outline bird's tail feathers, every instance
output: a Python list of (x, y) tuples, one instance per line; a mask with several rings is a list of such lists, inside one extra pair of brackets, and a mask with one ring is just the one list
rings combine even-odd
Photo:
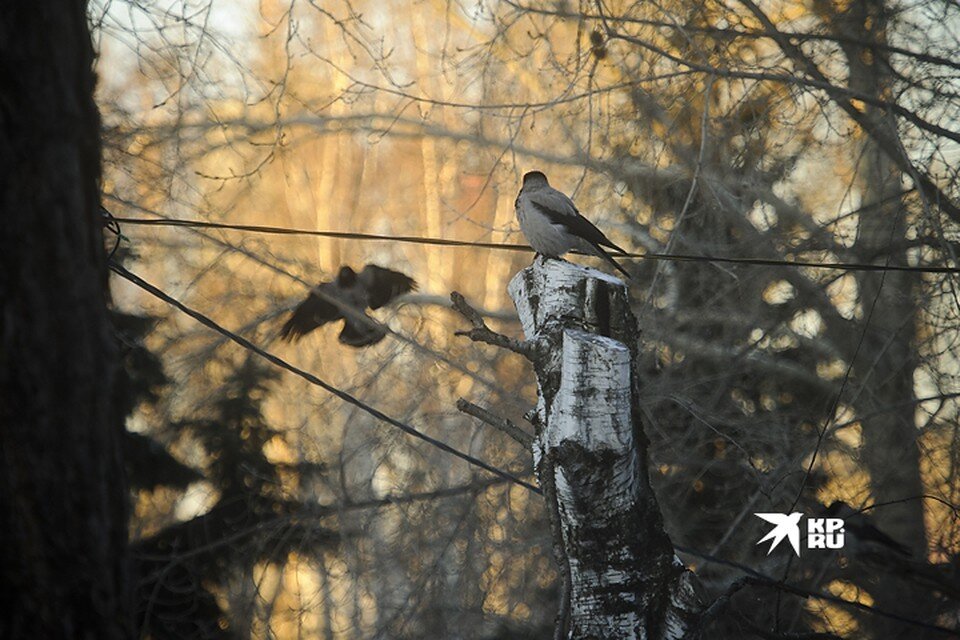
[(603, 245), (615, 251), (621, 255), (628, 255), (628, 252), (619, 246), (615, 244), (608, 239), (605, 238)]
[[(632, 276), (618, 263), (613, 258), (605, 249), (598, 244), (594, 244), (593, 247), (599, 256), (603, 258), (627, 278), (627, 280), (632, 280)], [(617, 247), (616, 247), (614, 247), (623, 253), (627, 253)]]

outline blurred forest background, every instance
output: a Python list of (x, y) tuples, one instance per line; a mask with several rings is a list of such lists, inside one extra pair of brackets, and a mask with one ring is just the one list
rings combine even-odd
[[(618, 244), (639, 252), (861, 265), (854, 269), (632, 259), (632, 298), (644, 335), (644, 406), (653, 477), (670, 535), (713, 599), (750, 570), (781, 580), (794, 591), (740, 584), (727, 625), (731, 637), (766, 637), (939, 638), (958, 624), (958, 575), (960, 308), (956, 275), (935, 268), (957, 265), (960, 215), (960, 6), (949, 0), (873, 0), (588, 2), (567, 0), (266, 0), (246, 2), (96, 0), (88, 7), (96, 48), (104, 147), (103, 204), (118, 221), (114, 260), (183, 304), (361, 402), (502, 470), (532, 480), (530, 454), (508, 437), (455, 410), (461, 396), (520, 423), (536, 400), (535, 377), (521, 358), (453, 336), (465, 324), (446, 304), (457, 289), (503, 333), (520, 334), (505, 285), (532, 255), (511, 250), (224, 228), (243, 225), (510, 244), (522, 243), (512, 209), (522, 172), (539, 168)], [(119, 276), (111, 283), (127, 377), (118, 398), (127, 414), (127, 457), (134, 489), (131, 519), (141, 638), (551, 638), (559, 591), (542, 497), (410, 436), (304, 378), (278, 368)], [(317, 282), (372, 261), (416, 278), (420, 289), (378, 316), (393, 332), (376, 346), (351, 350), (327, 327), (292, 345), (277, 338), (286, 315)], [(845, 500), (906, 547), (924, 571), (852, 552), (771, 553), (755, 543), (769, 529), (753, 512), (799, 510), (815, 516), (834, 500)], [(217, 223), (214, 227), (184, 226), (175, 220)]]

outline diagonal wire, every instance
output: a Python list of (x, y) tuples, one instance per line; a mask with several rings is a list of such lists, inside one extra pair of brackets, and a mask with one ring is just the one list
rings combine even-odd
[(207, 316), (191, 308), (135, 274), (116, 262), (110, 261), (110, 267), (115, 273), (159, 299), (173, 306), (202, 324), (275, 365), (290, 372), (323, 389), (347, 403), (402, 431), (460, 459), (519, 485), (535, 493), (540, 494), (540, 489), (516, 476), (434, 438), (362, 401), (354, 396), (334, 386), (311, 373), (297, 367), (256, 345), (249, 340), (223, 327)]
[[(495, 381), (470, 370), (462, 364), (402, 333), (392, 329), (387, 325), (368, 316), (361, 310), (355, 308), (334, 297), (316, 289), (310, 282), (286, 269), (258, 255), (245, 247), (235, 245), (205, 232), (201, 228), (187, 227), (194, 233), (217, 244), (237, 253), (276, 273), (291, 279), (310, 289), (311, 294), (322, 298), (335, 306), (343, 313), (364, 323), (369, 323), (401, 342), (423, 354), (445, 364), (453, 369), (474, 380), (503, 397), (510, 397), (522, 404), (522, 400), (515, 394), (501, 387)], [(101, 207), (109, 219), (108, 229), (120, 238), (119, 223), (109, 211)], [(136, 206), (147, 213), (158, 214), (127, 202), (119, 201), (128, 206)]]

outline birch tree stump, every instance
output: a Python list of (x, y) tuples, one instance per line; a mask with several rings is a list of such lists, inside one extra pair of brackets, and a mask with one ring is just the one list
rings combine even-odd
[(535, 346), (531, 356), (538, 379), (537, 435), (533, 450), (537, 473), (548, 500), (553, 499), (569, 585), (565, 638), (632, 638), (657, 639), (693, 637), (701, 606), (694, 590), (694, 577), (676, 557), (648, 478), (646, 442), (640, 424), (637, 371), (639, 330), (628, 303), (627, 289), (622, 281), (604, 273), (559, 260), (539, 258), (515, 276), (509, 286), (528, 343)]

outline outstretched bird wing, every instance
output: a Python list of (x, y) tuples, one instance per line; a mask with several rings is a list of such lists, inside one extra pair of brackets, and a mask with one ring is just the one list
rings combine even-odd
[(339, 308), (320, 294), (336, 298), (340, 289), (333, 283), (325, 282), (319, 284), (308, 296), (305, 300), (296, 307), (291, 316), (283, 326), (280, 333), (281, 338), (289, 341), (298, 339), (325, 324), (342, 318)]
[[(322, 325), (344, 318), (344, 325), (339, 335), (340, 342), (355, 347), (372, 345), (383, 339), (387, 332), (364, 313), (366, 308), (378, 309), (400, 295), (416, 289), (416, 282), (405, 274), (372, 264), (366, 266), (354, 279), (352, 270), (345, 268), (348, 272), (345, 276), (341, 273), (335, 282), (320, 283), (302, 303), (298, 305), (282, 328), (280, 335), (284, 340), (296, 340)], [(344, 304), (349, 312), (343, 311)]]
[[(358, 308), (365, 307), (372, 309), (379, 309), (397, 297), (417, 288), (416, 281), (400, 272), (368, 263), (359, 274), (357, 285), (351, 289), (351, 297), (355, 299), (354, 306)], [(372, 319), (366, 316), (356, 318), (351, 314), (344, 314), (345, 322), (339, 337), (340, 342), (355, 347), (369, 346), (382, 340), (388, 334), (384, 327), (376, 325)]]
[(359, 280), (366, 290), (368, 305), (371, 309), (379, 309), (395, 298), (411, 291), (416, 290), (417, 284), (413, 279), (400, 272), (368, 263), (359, 274)]

